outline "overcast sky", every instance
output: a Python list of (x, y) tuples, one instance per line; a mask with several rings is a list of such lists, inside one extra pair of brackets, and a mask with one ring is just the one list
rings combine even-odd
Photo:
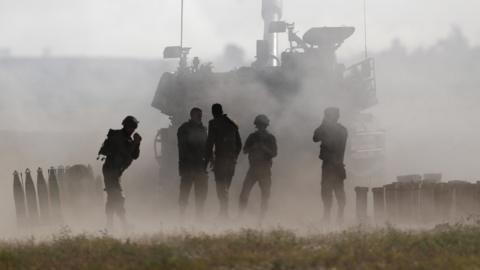
[[(179, 43), (179, 0), (0, 0), (0, 48), (9, 48), (14, 55), (40, 55), (45, 48), (49, 48), (53, 55), (96, 56), (118, 56), (148, 58), (159, 58), (166, 45)], [(368, 0), (368, 27), (369, 45), (373, 50), (388, 47), (394, 38), (399, 38), (411, 48), (426, 46), (447, 35), (452, 25), (460, 26), (472, 44), (480, 44), (480, 19), (476, 11), (480, 10), (480, 0)], [(254, 54), (255, 40), (262, 36), (262, 22), (260, 14), (261, 0), (185, 0), (186, 7), (185, 34), (186, 45), (194, 47), (193, 54), (205, 57), (211, 57), (220, 53), (226, 44), (235, 43), (246, 49), (250, 57)], [(298, 30), (302, 33), (312, 26), (328, 26), (349, 25), (357, 27), (357, 33), (344, 45), (343, 54), (352, 54), (360, 52), (363, 47), (363, 0), (284, 0), (284, 20), (296, 22)]]

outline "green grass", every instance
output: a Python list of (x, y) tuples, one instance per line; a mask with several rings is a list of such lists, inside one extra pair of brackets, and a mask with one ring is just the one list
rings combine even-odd
[(217, 235), (198, 234), (158, 235), (140, 237), (133, 239), (116, 239), (106, 235), (95, 236), (75, 235), (65, 232), (48, 241), (36, 241), (32, 239), (19, 242), (0, 242), (0, 269), (89, 269), (183, 269), (187, 270), (236, 269), (270, 269), (274, 270), (293, 269), (472, 269), (480, 269), (480, 226), (449, 226), (429, 231), (401, 231), (390, 228), (372, 231), (352, 230), (338, 233), (304, 236), (299, 236), (289, 231), (278, 230), (267, 232), (248, 230)]

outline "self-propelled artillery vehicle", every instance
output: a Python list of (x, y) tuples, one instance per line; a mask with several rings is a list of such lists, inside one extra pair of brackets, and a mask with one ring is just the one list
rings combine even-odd
[[(190, 65), (188, 57), (190, 49), (183, 46), (167, 47), (164, 52), (164, 58), (178, 58), (180, 62), (177, 71), (164, 73), (160, 80), (151, 106), (170, 117), (171, 125), (158, 131), (155, 143), (155, 153), (160, 167), (161, 179), (164, 188), (178, 188), (178, 161), (176, 132), (179, 126), (189, 118), (189, 112), (192, 107), (200, 107), (204, 112), (205, 124), (210, 117), (210, 106), (214, 103), (222, 103), (227, 114), (239, 124), (243, 140), (253, 129), (253, 119), (258, 114), (267, 114), (271, 120), (271, 130), (277, 135), (279, 147), (279, 161), (283, 164), (277, 168), (291, 174), (303, 168), (302, 164), (308, 160), (318, 163), (313, 154), (317, 155), (318, 148), (312, 141), (313, 130), (321, 123), (324, 108), (335, 105), (341, 109), (341, 122), (347, 126), (350, 134), (347, 166), (349, 177), (373, 181), (381, 175), (384, 155), (384, 133), (376, 125), (373, 117), (364, 111), (377, 103), (374, 59), (367, 58), (349, 67), (337, 62), (336, 52), (341, 46), (355, 31), (355, 27), (315, 27), (305, 32), (303, 36), (297, 34), (294, 24), (282, 21), (282, 0), (262, 0), (262, 14), (264, 21), (264, 37), (256, 42), (257, 56), (251, 66), (240, 67), (228, 72), (214, 72), (211, 64), (202, 64), (198, 57), (194, 57)], [(288, 48), (279, 54), (279, 37), (288, 37)]]

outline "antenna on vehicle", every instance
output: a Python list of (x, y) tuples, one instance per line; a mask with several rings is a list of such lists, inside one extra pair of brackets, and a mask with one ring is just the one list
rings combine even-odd
[(364, 0), (363, 3), (364, 27), (364, 33), (365, 51), (365, 59), (368, 58), (367, 40), (367, 0)]
[(184, 0), (181, 0), (181, 14), (180, 35), (180, 42), (179, 46), (170, 46), (165, 48), (163, 54), (164, 58), (167, 59), (172, 59), (176, 58), (180, 59), (179, 70), (187, 70), (187, 57), (189, 53), (191, 48), (184, 48), (183, 45), (184, 20)]
[(181, 21), (180, 38), (180, 47), (183, 48), (183, 32), (184, 16), (184, 0), (181, 0)]

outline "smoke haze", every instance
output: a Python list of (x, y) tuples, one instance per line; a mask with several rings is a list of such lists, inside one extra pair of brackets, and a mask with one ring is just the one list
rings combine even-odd
[[(67, 56), (104, 56), (153, 58), (161, 56), (161, 49), (167, 45), (179, 43), (179, 0), (144, 0), (141, 4), (133, 0), (121, 0), (114, 3), (106, 0), (63, 1), (59, 0), (46, 0), (41, 2), (30, 0), (20, 0), (14, 1), (0, 0), (0, 47), (9, 47), (15, 55), (40, 55), (47, 47), (53, 54)], [(434, 44), (436, 40), (445, 37), (450, 25), (456, 25), (461, 27), (472, 44), (480, 44), (480, 31), (476, 14), (471, 11), (480, 9), (480, 2), (473, 0), (456, 1), (452, 0), (425, 0), (421, 1), (407, 0), (368, 0), (369, 46), (378, 51), (387, 48), (393, 38), (400, 38), (410, 50), (419, 46), (428, 47)], [(213, 58), (221, 48), (232, 42), (245, 48), (249, 58), (253, 59), (255, 52), (253, 42), (263, 35), (262, 22), (260, 14), (261, 1), (247, 0), (187, 0), (185, 12), (185, 37), (186, 45), (194, 47), (193, 53), (203, 57)], [(298, 30), (304, 31), (313, 26), (328, 26), (348, 25), (356, 27), (359, 34), (352, 37), (341, 51), (351, 56), (363, 47), (363, 10), (362, 1), (336, 0), (285, 0), (283, 18), (290, 22), (296, 22)]]
[[(11, 231), (15, 223), (11, 183), (13, 170), (81, 163), (91, 163), (98, 175), (101, 164), (95, 160), (97, 151), (109, 128), (117, 128), (125, 114), (137, 115), (141, 122), (139, 131), (144, 138), (140, 160), (131, 166), (124, 178), (128, 209), (135, 216), (144, 217), (155, 211), (160, 217), (169, 208), (176, 208), (176, 201), (159, 207), (158, 167), (154, 159), (153, 142), (156, 130), (169, 125), (169, 119), (150, 106), (160, 75), (166, 71), (174, 71), (177, 63), (172, 61), (95, 57), (7, 57), (0, 58), (0, 120), (3, 124), (0, 130), (0, 176), (2, 180), (0, 215), (4, 217), (0, 229)], [(478, 29), (472, 29), (471, 18), (463, 15), (477, 3), (459, 5), (434, 5), (424, 0), (409, 17), (419, 18), (431, 8), (436, 12), (427, 12), (438, 20), (434, 25), (422, 24), (423, 31), (410, 31), (419, 21), (405, 20), (404, 15), (411, 10), (412, 3), (396, 4), (392, 0), (388, 8), (398, 8), (397, 22), (375, 23), (385, 16), (376, 5), (388, 5), (372, 1), (371, 42), (376, 63), (379, 104), (370, 110), (380, 121), (387, 134), (387, 174), (381, 183), (391, 182), (398, 174), (443, 172), (445, 179), (479, 180), (480, 174), (477, 163), (480, 146), (477, 140), (480, 136), (478, 115), (480, 56), (477, 37)], [(144, 17), (144, 10), (132, 2), (124, 1), (115, 8), (103, 2), (78, 2), (72, 5), (50, 0), (47, 4), (32, 7), (28, 1), (17, 1), (13, 4), (2, 3), (1, 20), (19, 21), (19, 29), (2, 29), (6, 42), (0, 42), (0, 46), (11, 47), (14, 54), (37, 55), (42, 47), (50, 47), (55, 55), (124, 55), (155, 59), (164, 46), (178, 39), (175, 29), (178, 20), (176, 12), (162, 12), (157, 21), (155, 10), (177, 10), (176, 1), (156, 1), (149, 4), (152, 9)], [(228, 70), (248, 63), (253, 54), (254, 40), (261, 36), (261, 22), (257, 5), (249, 1), (234, 1), (228, 4), (223, 1), (205, 1), (204, 5), (194, 2), (187, 12), (195, 23), (187, 29), (187, 42), (196, 46), (195, 53), (213, 62), (217, 70)], [(324, 8), (330, 1), (308, 9), (301, 8), (304, 0), (286, 4), (285, 9), (289, 19), (298, 21), (298, 27), (303, 31), (314, 25), (361, 24), (361, 16), (352, 12), (333, 18)], [(303, 203), (311, 208), (304, 213), (320, 213), (319, 162), (317, 158), (318, 146), (312, 143), (311, 160), (305, 160), (318, 168), (307, 173), (301, 168), (290, 175), (304, 174), (313, 179), (318, 176), (318, 182), (313, 181), (306, 187), (297, 187), (301, 192), (310, 191)], [(357, 32), (339, 53), (346, 63), (356, 62), (361, 48), (361, 33)], [(245, 27), (238, 27), (243, 21), (225, 13), (210, 14), (210, 11), (235, 7), (245, 14), (255, 13)], [(288, 191), (273, 188), (272, 204), (291, 204), (299, 201), (298, 197), (287, 197)], [(318, 97), (308, 92), (291, 106), (314, 108)], [(235, 179), (232, 195), (235, 209), (239, 186), (244, 174), (242, 170)], [(291, 123), (279, 115), (277, 131), (301, 123)], [(215, 212), (214, 186), (210, 185), (209, 206)], [(304, 124), (312, 128), (320, 123), (322, 107), (308, 116), (318, 115), (318, 122)], [(260, 91), (251, 95), (252, 101), (267, 98)], [(329, 7), (341, 14), (343, 5), (330, 3)], [(70, 23), (69, 14), (78, 20), (70, 26), (61, 26), (61, 21)], [(280, 146), (280, 159), (285, 159), (288, 147)], [(33, 27), (30, 18), (40, 18), (47, 18)], [(241, 127), (243, 139), (253, 127)], [(322, 19), (318, 23), (312, 10), (319, 10)], [(272, 207), (274, 212), (279, 213), (289, 208)], [(291, 217), (299, 218), (304, 212), (292, 212)], [(121, 16), (127, 7), (130, 12), (128, 18)], [(360, 11), (362, 6), (354, 6), (351, 10)], [(455, 21), (460, 27), (448, 28)], [(31, 35), (19, 37), (22, 31)], [(211, 117), (207, 111), (204, 121)], [(258, 104), (266, 108), (272, 104)], [(285, 186), (295, 187), (291, 181)], [(446, 6), (452, 6), (447, 15)], [(216, 41), (220, 46), (211, 47)], [(349, 198), (350, 208), (354, 199)]]

